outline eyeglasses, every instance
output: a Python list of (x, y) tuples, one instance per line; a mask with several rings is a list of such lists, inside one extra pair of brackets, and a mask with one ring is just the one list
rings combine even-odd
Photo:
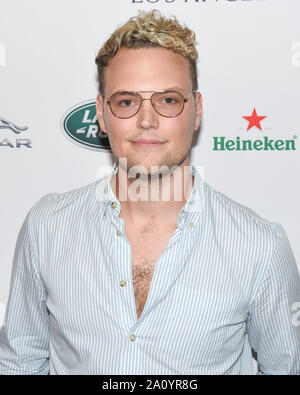
[[(182, 93), (174, 90), (168, 91), (155, 91), (150, 98), (144, 98), (138, 93), (154, 92), (152, 91), (129, 92), (125, 91), (120, 92), (116, 92), (111, 96), (107, 102), (114, 116), (123, 119), (130, 118), (137, 114), (144, 100), (150, 100), (155, 111), (162, 116), (171, 118), (176, 117), (182, 113), (185, 104), (190, 96), (196, 92), (194, 89), (188, 96), (184, 97)], [(105, 97), (103, 93), (103, 97)]]

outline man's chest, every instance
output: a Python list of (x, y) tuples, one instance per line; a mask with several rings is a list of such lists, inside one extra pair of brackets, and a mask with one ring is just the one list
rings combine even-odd
[(154, 227), (147, 227), (140, 230), (136, 230), (128, 226), (127, 229), (126, 234), (131, 246), (132, 256), (132, 275), (134, 291), (137, 313), (138, 317), (141, 315), (147, 299), (149, 292), (153, 275), (158, 258), (162, 255), (171, 236), (174, 230), (173, 227), (166, 228), (160, 230)]
[[(243, 345), (244, 331), (248, 301), (252, 299), (252, 273), (245, 270), (247, 254), (231, 245), (221, 249), (215, 241), (214, 233), (204, 232), (192, 237), (191, 233), (194, 229), (188, 227), (183, 231), (176, 230), (173, 238), (174, 229), (166, 230), (153, 228), (143, 232), (125, 227), (125, 233), (128, 239), (117, 234), (115, 227), (95, 228), (92, 233), (89, 228), (86, 233), (89, 237), (83, 238), (82, 233), (62, 233), (58, 228), (54, 242), (56, 249), (46, 250), (41, 261), (41, 276), (47, 291), (46, 305), (51, 315), (50, 319), (51, 331), (63, 332), (70, 343), (76, 338), (83, 344), (89, 330), (94, 351), (109, 341), (135, 351), (134, 347), (145, 345), (145, 349), (162, 349), (169, 360), (174, 360), (174, 354), (181, 365), (186, 367), (202, 365), (213, 366), (225, 347), (228, 353), (240, 352), (235, 345)], [(135, 308), (140, 315), (144, 309), (143, 318), (136, 321)], [(129, 337), (133, 333), (136, 337), (136, 342), (131, 342)], [(166, 250), (170, 236), (172, 241)], [(254, 258), (249, 254), (249, 260)], [(131, 274), (134, 281), (130, 281)], [(120, 348), (117, 351), (120, 356)]]
[[(174, 360), (174, 356), (188, 369), (207, 360), (207, 364), (217, 364), (217, 358), (223, 351), (223, 345), (231, 345), (229, 353), (236, 353), (236, 343), (242, 346), (246, 316), (246, 309), (248, 282), (243, 282), (243, 272), (239, 271), (242, 261), (237, 265), (235, 260), (227, 260), (223, 264), (216, 247), (212, 256), (207, 255), (208, 248), (202, 243), (200, 238), (196, 240), (189, 237), (189, 228), (176, 239), (176, 235), (172, 236), (174, 230), (149, 229), (145, 232), (127, 228), (126, 233), (128, 240), (117, 235), (114, 228), (110, 238), (87, 243), (85, 250), (80, 243), (75, 244), (71, 255), (61, 254), (48, 257), (43, 267), (42, 276), (48, 293), (46, 305), (51, 314), (51, 326), (54, 331), (62, 331), (71, 343), (74, 338), (74, 329), (78, 339), (84, 339), (88, 330), (91, 331), (91, 342), (96, 350), (99, 344), (105, 345), (109, 339), (117, 345), (124, 341), (124, 346), (131, 350), (135, 345), (163, 349), (167, 359)], [(131, 343), (129, 337), (133, 333), (138, 341)], [(136, 320), (134, 308), (138, 318), (143, 313), (142, 319)], [(132, 273), (133, 289), (129, 280)], [(167, 246), (170, 236), (173, 241)]]

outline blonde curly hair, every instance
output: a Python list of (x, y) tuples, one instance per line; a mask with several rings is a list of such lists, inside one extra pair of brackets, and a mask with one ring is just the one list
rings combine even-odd
[(163, 17), (157, 9), (148, 12), (144, 11), (140, 11), (136, 17), (132, 17), (123, 25), (116, 30), (103, 45), (99, 51), (95, 60), (98, 72), (99, 92), (104, 92), (104, 74), (105, 68), (109, 65), (109, 61), (114, 57), (119, 49), (123, 46), (129, 48), (138, 48), (161, 47), (172, 50), (174, 52), (182, 55), (189, 63), (190, 67), (193, 90), (198, 90), (197, 73), (197, 65), (198, 53), (196, 49), (196, 37), (194, 32), (179, 23), (175, 16), (168, 18)]

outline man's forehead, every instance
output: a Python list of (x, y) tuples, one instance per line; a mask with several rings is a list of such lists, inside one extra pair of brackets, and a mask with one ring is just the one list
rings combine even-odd
[(106, 92), (107, 96), (117, 91), (146, 91), (169, 90), (177, 90), (183, 94), (188, 93), (191, 83), (191, 79), (190, 68), (187, 60), (180, 55), (164, 48), (121, 48), (117, 54), (112, 58), (104, 73)]
[(165, 91), (178, 91), (184, 94), (186, 89), (182, 88), (184, 87), (176, 86), (167, 86), (161, 87), (158, 89), (152, 90), (154, 89), (141, 90), (137, 89), (137, 90), (132, 89), (132, 87), (128, 87), (123, 86), (125, 87), (120, 87), (112, 92), (112, 93), (119, 92), (139, 92), (144, 93), (148, 92)]

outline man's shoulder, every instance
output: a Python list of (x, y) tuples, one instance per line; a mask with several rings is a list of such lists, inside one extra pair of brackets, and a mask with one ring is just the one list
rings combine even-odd
[(66, 215), (75, 215), (83, 210), (87, 210), (94, 205), (96, 200), (101, 196), (101, 189), (108, 177), (103, 177), (95, 181), (84, 185), (64, 192), (55, 192), (49, 193), (41, 197), (30, 209), (28, 213), (28, 216), (37, 221), (43, 221), (54, 216), (56, 217), (62, 217)]
[(88, 199), (93, 193), (95, 193), (98, 186), (103, 179), (98, 180), (78, 187), (64, 192), (57, 192), (49, 193), (41, 197), (39, 201), (36, 204), (40, 202), (46, 202), (53, 205), (60, 204), (68, 204), (74, 201), (79, 201)]
[(226, 222), (245, 231), (255, 230), (259, 231), (263, 231), (273, 235), (277, 228), (281, 228), (281, 224), (267, 219), (251, 208), (233, 199), (227, 195), (219, 191), (206, 182), (204, 184), (204, 192), (207, 209), (218, 221)]

